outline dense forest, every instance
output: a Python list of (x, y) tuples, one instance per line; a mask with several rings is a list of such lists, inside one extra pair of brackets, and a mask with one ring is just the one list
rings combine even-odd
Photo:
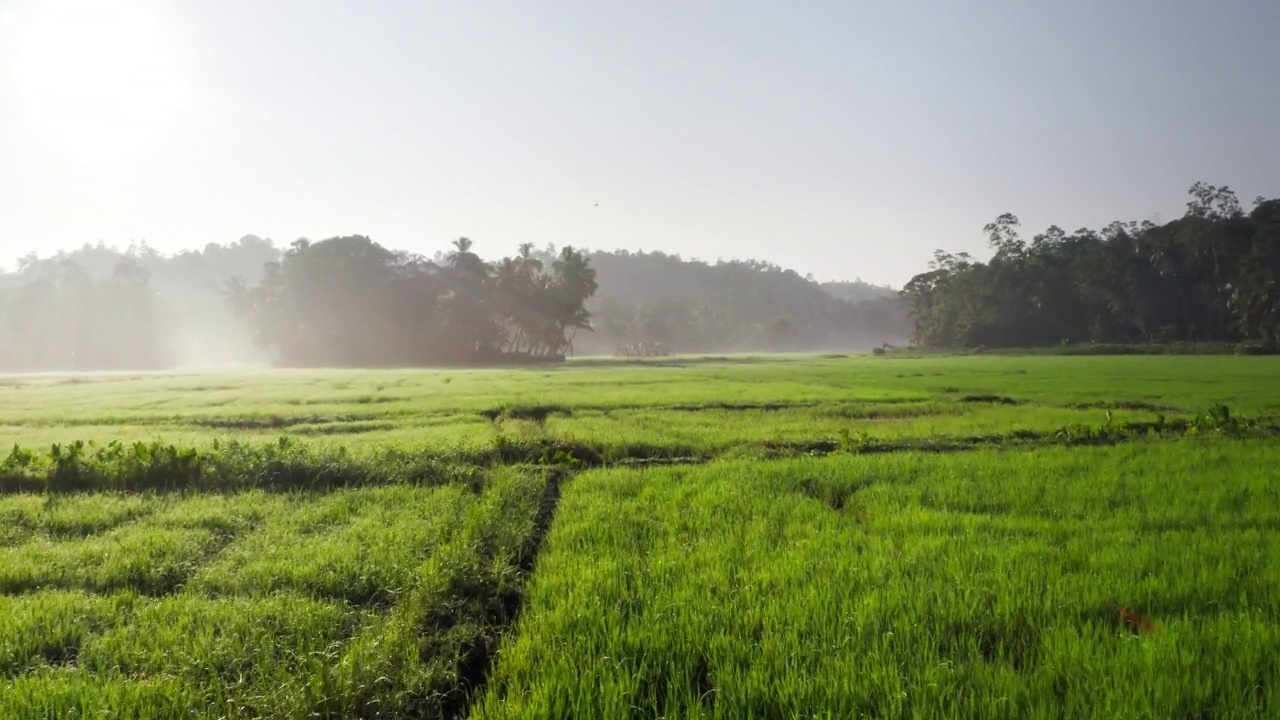
[(166, 256), (143, 244), (121, 250), (97, 244), (47, 257), (27, 256), (13, 272), (0, 273), (0, 372), (81, 371), (268, 362), (292, 366), (357, 366), (521, 362), (560, 358), (567, 354), (611, 354), (621, 346), (667, 349), (676, 352), (837, 348), (858, 349), (907, 337), (906, 309), (892, 290), (858, 282), (837, 284), (842, 298), (794, 272), (759, 262), (703, 263), (657, 253), (594, 252), (523, 245), (515, 256), (488, 263), (465, 238), (432, 258), (389, 250), (362, 236), (296, 242), (283, 249), (260, 237), (248, 236), (236, 242)]
[(1082, 229), (1069, 234), (1054, 226), (1026, 242), (1020, 237), (1017, 217), (1005, 213), (985, 228), (993, 255), (985, 264), (964, 253), (937, 252), (928, 272), (915, 276), (901, 291), (911, 311), (915, 344), (926, 347), (1024, 347), (1087, 343), (1248, 342), (1260, 350), (1277, 347), (1280, 329), (1280, 200), (1257, 198), (1247, 214), (1230, 188), (1196, 182), (1184, 216), (1167, 224), (1115, 222), (1100, 231)]

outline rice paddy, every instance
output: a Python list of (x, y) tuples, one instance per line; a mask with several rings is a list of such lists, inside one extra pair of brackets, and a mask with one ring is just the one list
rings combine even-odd
[(0, 384), (0, 441), (15, 448), (0, 463), (0, 718), (614, 718), (1023, 718), (1276, 717), (1280, 710), (1280, 444), (1280, 365), (1269, 357), (737, 357), (579, 362), (552, 367), (493, 370), (266, 371), (6, 377)]

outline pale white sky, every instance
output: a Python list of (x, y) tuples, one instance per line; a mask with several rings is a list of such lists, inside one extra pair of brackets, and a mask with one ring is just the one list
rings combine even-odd
[(985, 253), (980, 227), (1006, 209), (1021, 216), (1030, 235), (1055, 222), (1067, 229), (1181, 213), (1187, 187), (1196, 180), (1232, 185), (1243, 201), (1280, 192), (1280, 4), (1268, 0), (1081, 2), (832, 2), (530, 0), (526, 2), (392, 0), (0, 0), (0, 260), (102, 240), (119, 246), (143, 239), (165, 252), (258, 234), (279, 242), (360, 232), (389, 247), (430, 253), (467, 234), (487, 257), (511, 252), (522, 241), (678, 252), (689, 258), (762, 258), (825, 279), (861, 278), (898, 285), (923, 268), (936, 247)]

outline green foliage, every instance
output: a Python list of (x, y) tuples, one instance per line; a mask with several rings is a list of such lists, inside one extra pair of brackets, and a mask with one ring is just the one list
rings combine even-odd
[(1216, 345), (1227, 352), (1267, 354), (1277, 348), (1280, 308), (1280, 200), (1263, 200), (1246, 216), (1229, 188), (1195, 183), (1186, 216), (1164, 225), (1115, 222), (1100, 232), (1083, 229), (1069, 235), (1054, 226), (1028, 244), (1019, 237), (1017, 218), (1007, 214), (987, 227), (994, 256), (984, 264), (965, 254), (937, 253), (929, 271), (913, 277), (902, 293), (912, 310), (915, 342), (924, 347), (1062, 347), (1063, 353), (1096, 354), (1202, 351)]
[(564, 405), (515, 405), (488, 409), (481, 412), (483, 416), (492, 421), (497, 422), (503, 420), (526, 420), (534, 422), (541, 427), (544, 427), (548, 418), (553, 415), (572, 416), (572, 410)]
[(842, 428), (838, 430), (839, 438), (839, 445), (842, 451), (852, 453), (858, 453), (868, 448), (871, 442), (871, 438), (868, 432), (864, 430), (854, 431), (847, 428)]
[(0, 492), (39, 491), (62, 493), (111, 490), (135, 492), (158, 491), (222, 492), (255, 489), (274, 491), (311, 490), (403, 483), (433, 485), (459, 481), (474, 473), (451, 462), (449, 456), (429, 451), (408, 452), (395, 448), (385, 448), (373, 457), (357, 458), (343, 448), (320, 449), (283, 436), (275, 442), (262, 444), (214, 440), (208, 449), (181, 447), (161, 441), (124, 443), (117, 440), (101, 446), (79, 440), (65, 445), (55, 443), (45, 455), (16, 445), (0, 467)]
[(1236, 353), (1242, 355), (1271, 355), (1280, 354), (1280, 348), (1273, 344), (1257, 342), (1244, 342), (1236, 346)]

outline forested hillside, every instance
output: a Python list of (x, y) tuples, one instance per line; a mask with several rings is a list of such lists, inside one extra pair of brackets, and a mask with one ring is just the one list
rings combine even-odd
[(601, 290), (587, 305), (596, 331), (579, 342), (584, 352), (611, 353), (617, 345), (656, 341), (676, 352), (704, 352), (812, 350), (864, 350), (883, 343), (905, 341), (908, 329), (905, 307), (892, 292), (869, 292), (866, 300), (854, 303), (833, 294), (811, 279), (769, 263), (756, 261), (703, 262), (657, 252), (591, 252), (588, 257), (596, 271)]
[(820, 287), (830, 295), (835, 298), (856, 304), (866, 301), (879, 300), (898, 296), (898, 291), (889, 286), (879, 286), (858, 279), (851, 281), (834, 281), (821, 283)]
[(928, 347), (1024, 347), (1079, 343), (1251, 342), (1259, 349), (1276, 348), (1280, 335), (1280, 200), (1257, 198), (1246, 213), (1230, 188), (1195, 183), (1184, 216), (1166, 224), (1115, 222), (1099, 231), (1080, 229), (1070, 234), (1055, 226), (1027, 242), (1020, 237), (1018, 218), (1006, 213), (985, 228), (993, 255), (985, 264), (964, 253), (937, 252), (928, 272), (915, 276), (902, 291), (911, 310), (915, 343)]

